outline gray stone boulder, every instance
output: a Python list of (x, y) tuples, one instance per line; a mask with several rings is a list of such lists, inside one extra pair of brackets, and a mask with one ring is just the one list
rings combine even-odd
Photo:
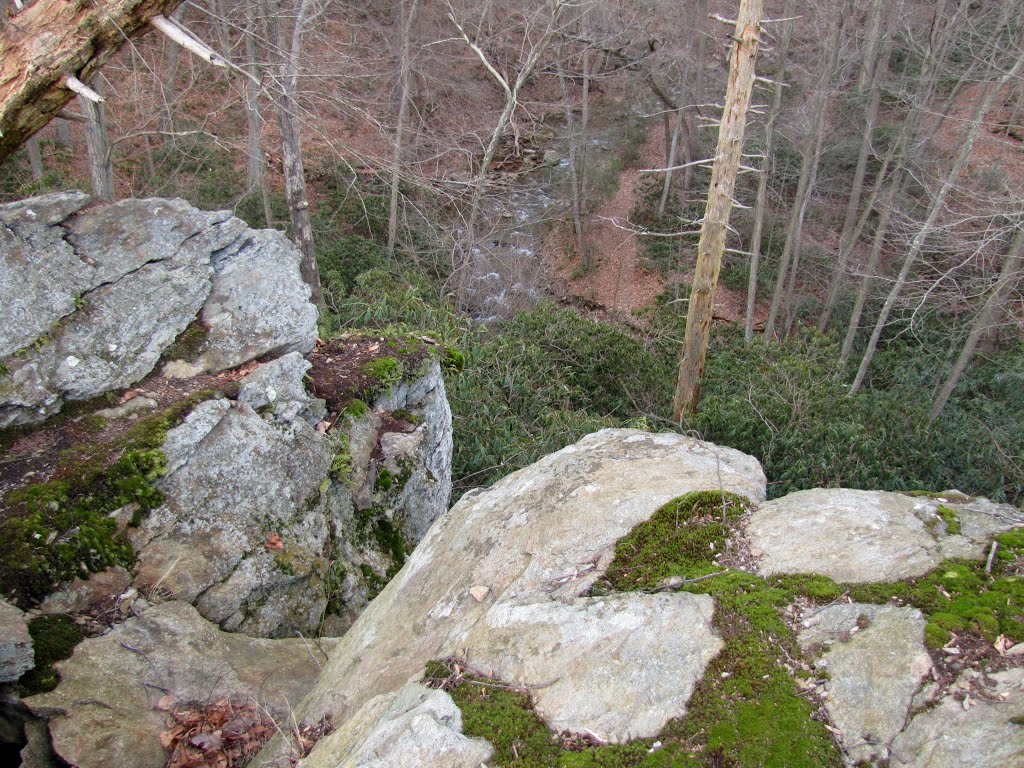
[(0, 684), (15, 682), (27, 671), (34, 667), (34, 655), (33, 644), (28, 630), (23, 612), (3, 599), (0, 599)]
[(762, 505), (751, 517), (746, 532), (752, 553), (760, 558), (759, 573), (764, 576), (782, 573), (818, 573), (840, 582), (859, 583), (889, 581), (923, 575), (949, 557), (982, 558), (992, 535), (1024, 523), (1024, 512), (1010, 505), (995, 504), (984, 499), (967, 500), (951, 493), (947, 499), (909, 496), (890, 492), (841, 489), (816, 489), (793, 493)]
[(209, 334), (196, 370), (220, 370), (260, 356), (311, 350), (316, 338), (316, 309), (308, 301), (310, 293), (299, 276), (299, 253), (281, 232), (251, 230), (228, 212), (202, 212), (181, 200), (127, 200), (88, 208), (89, 198), (81, 193), (63, 193), (0, 206), (0, 305), (5, 306), (5, 325), (0, 331), (0, 426), (39, 421), (60, 410), (65, 401), (86, 399), (134, 384), (149, 374), (178, 336), (201, 315)]
[(278, 356), (295, 351), (305, 354), (311, 351), (317, 337), (317, 309), (310, 302), (311, 291), (302, 279), (299, 269), (301, 255), (282, 232), (274, 230), (247, 230), (227, 246), (210, 255), (214, 271), (210, 293), (203, 306), (200, 318), (209, 331), (207, 342), (197, 362), (202, 370), (217, 372), (263, 356)]
[(1003, 768), (1024, 765), (1024, 726), (1019, 723), (1024, 710), (1024, 668), (1018, 668), (986, 675), (971, 671), (965, 672), (957, 683), (957, 691), (944, 697), (934, 706), (916, 715), (904, 731), (892, 742), (890, 766), (894, 768)]
[(818, 657), (817, 666), (827, 674), (825, 706), (847, 754), (854, 763), (888, 759), (888, 746), (905, 725), (915, 695), (932, 669), (932, 662), (924, 644), (925, 619), (917, 609), (885, 605), (854, 604), (828, 605), (803, 621), (803, 628), (798, 635), (799, 644), (804, 651)]
[[(493, 751), (488, 741), (463, 737), (461, 711), (447, 694), (412, 682), (397, 692), (374, 697), (359, 713), (353, 727), (334, 732), (323, 739), (313, 753), (303, 761), (304, 768), (421, 768), (425, 766), (444, 766), (448, 768), (479, 768), (487, 763)], [(353, 734), (363, 734), (362, 739), (354, 739)]]
[[(169, 432), (163, 447), (169, 473), (158, 482), (166, 502), (130, 534), (139, 557), (133, 585), (152, 599), (185, 599), (224, 629), (269, 637), (326, 632), (339, 635), (395, 572), (432, 522), (446, 510), (451, 488), (451, 416), (438, 363), (431, 358), (422, 372), (380, 392), (366, 415), (339, 417), (330, 435), (315, 427), (325, 415), (324, 402), (308, 395), (302, 380), (310, 364), (296, 351), (258, 367), (241, 382), (237, 401), (218, 399), (199, 404), (182, 424)], [(407, 432), (395, 433), (390, 409), (403, 412), (417, 424), (402, 422)], [(390, 470), (387, 488), (380, 483), (383, 470)]]
[(587, 733), (603, 741), (620, 743), (657, 734), (670, 717), (682, 713), (708, 662), (721, 650), (723, 644), (711, 628), (714, 606), (711, 596), (681, 593), (652, 595), (628, 594), (576, 599), (570, 602), (500, 603), (493, 607), (467, 636), (466, 646), (472, 649), (471, 662), (503, 680), (509, 680), (534, 689), (535, 708), (555, 732)]
[(315, 679), (333, 641), (308, 642), (302, 639), (269, 640), (222, 632), (201, 617), (192, 606), (178, 601), (148, 608), (140, 617), (127, 620), (106, 635), (81, 642), (70, 659), (58, 664), (62, 682), (56, 690), (28, 698), (24, 702), (35, 715), (48, 718), (53, 749), (66, 764), (87, 768), (162, 768), (168, 759), (158, 737), (168, 726), (165, 696), (178, 703), (212, 704), (222, 697), (232, 701), (253, 701), (261, 704), (286, 728), (291, 707), (302, 698)]
[(180, 426), (170, 432), (164, 445), (169, 472), (158, 484), (167, 501), (151, 513), (132, 537), (139, 556), (134, 585), (145, 593), (158, 589), (175, 599), (194, 602), (206, 617), (227, 629), (264, 637), (314, 630), (327, 603), (322, 584), (325, 576), (329, 534), (328, 520), (319, 508), (319, 487), (331, 467), (331, 451), (313, 428), (300, 419), (285, 426), (265, 420), (245, 403), (219, 399), (201, 403)]
[[(615, 739), (654, 734), (661, 723), (684, 712), (688, 690), (720, 645), (710, 626), (711, 608), (706, 599), (687, 595), (597, 599), (584, 596), (613, 558), (615, 542), (669, 500), (698, 489), (724, 489), (760, 502), (765, 496), (765, 477), (757, 460), (738, 452), (675, 434), (650, 434), (632, 430), (602, 430), (501, 480), (487, 491), (469, 493), (432, 526), (401, 571), (363, 613), (339, 643), (315, 688), (296, 710), (299, 721), (313, 722), (330, 715), (338, 734), (320, 743), (306, 760), (312, 765), (335, 765), (330, 743), (365, 744), (373, 736), (377, 719), (360, 714), (377, 696), (394, 695), (419, 676), (430, 659), (465, 653), (473, 664), (508, 675), (508, 683), (526, 686), (550, 685), (554, 664), (565, 681), (544, 702), (552, 717), (572, 717), (573, 726)], [(287, 759), (279, 744), (267, 748), (260, 759), (265, 766)], [(586, 705), (592, 700), (605, 700), (605, 688), (614, 687), (616, 706), (610, 710)], [(549, 659), (526, 648), (538, 644), (553, 653)], [(650, 695), (660, 668), (660, 678), (657, 696)], [(656, 624), (645, 632), (644, 621)]]

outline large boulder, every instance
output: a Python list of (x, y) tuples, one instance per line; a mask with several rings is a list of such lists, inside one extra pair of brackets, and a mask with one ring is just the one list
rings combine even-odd
[(1010, 505), (995, 504), (984, 499), (972, 500), (952, 491), (944, 497), (910, 496), (890, 492), (841, 489), (814, 489), (793, 493), (762, 505), (752, 517), (746, 530), (752, 552), (760, 557), (759, 572), (764, 576), (780, 573), (818, 573), (840, 582), (858, 583), (892, 581), (925, 574), (949, 557), (981, 558), (992, 535), (1024, 523), (1024, 512)]
[[(340, 634), (403, 563), (405, 557), (447, 507), (451, 486), (451, 416), (437, 359), (429, 356), (420, 369), (380, 390), (361, 412), (336, 414), (328, 432), (324, 402), (307, 394), (303, 380), (311, 364), (295, 352), (257, 367), (241, 381), (237, 400), (217, 399), (200, 403), (182, 424), (169, 432), (163, 446), (168, 472), (158, 483), (166, 501), (130, 534), (139, 556), (134, 585), (150, 597), (187, 600), (224, 629), (268, 637), (317, 633)], [(394, 418), (397, 411), (416, 424)]]
[[(336, 724), (336, 734), (322, 741), (303, 762), (309, 766), (338, 765), (331, 743), (343, 743), (356, 754), (383, 726), (363, 708), (381, 709), (380, 696), (394, 697), (435, 658), (464, 654), (480, 669), (497, 671), (508, 683), (537, 691), (538, 712), (557, 728), (565, 725), (610, 741), (653, 735), (667, 719), (683, 714), (691, 688), (721, 644), (711, 627), (712, 607), (707, 597), (686, 594), (589, 598), (584, 595), (613, 559), (615, 542), (669, 500), (696, 490), (726, 490), (760, 502), (765, 496), (765, 477), (757, 460), (738, 452), (675, 434), (649, 434), (631, 430), (603, 430), (502, 480), (486, 491), (469, 493), (432, 527), (402, 569), (341, 640), (316, 687), (295, 711), (300, 721), (313, 722), (327, 715)], [(287, 759), (280, 745), (267, 749), (261, 758), (264, 765)], [(564, 684), (552, 686), (552, 677), (563, 677)]]
[(256, 702), (287, 729), (291, 707), (308, 691), (334, 641), (309, 642), (301, 638), (277, 640), (257, 639), (220, 631), (184, 602), (172, 602), (150, 608), (139, 617), (130, 619), (103, 636), (81, 642), (70, 659), (59, 664), (62, 681), (58, 689), (24, 700), (35, 715), (48, 718), (53, 749), (66, 764), (87, 768), (163, 768), (168, 759), (159, 735), (171, 728), (167, 712), (174, 704), (213, 705), (223, 698), (230, 702)]
[(203, 212), (180, 200), (128, 200), (90, 207), (88, 195), (63, 193), (0, 206), (0, 305), (9, 308), (0, 336), (0, 426), (39, 421), (60, 410), (65, 401), (86, 399), (134, 384), (150, 373), (174, 341), (192, 322), (200, 319), (209, 335), (192, 372), (222, 370), (249, 359), (291, 351), (309, 352), (316, 340), (316, 310), (299, 272), (300, 254), (281, 232), (252, 230), (228, 212)]

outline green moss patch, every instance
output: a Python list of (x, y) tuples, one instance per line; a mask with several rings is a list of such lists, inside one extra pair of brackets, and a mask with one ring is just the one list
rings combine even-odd
[(0, 523), (0, 580), (6, 597), (21, 607), (31, 607), (43, 599), (58, 583), (115, 565), (130, 566), (134, 557), (131, 545), (109, 513), (131, 504), (137, 505), (131, 524), (138, 525), (144, 515), (163, 502), (154, 484), (166, 471), (166, 457), (159, 451), (168, 430), (180, 422), (195, 404), (216, 394), (206, 390), (181, 401), (163, 411), (139, 420), (110, 446), (88, 441), (63, 448), (59, 456), (59, 472), (50, 481), (23, 486), (7, 493), (4, 498), (4, 518)]
[(62, 615), (40, 616), (28, 622), (28, 628), (33, 644), (35, 659), (35, 668), (25, 673), (19, 680), (17, 686), (19, 696), (23, 697), (53, 690), (59, 682), (59, 675), (53, 665), (56, 662), (70, 657), (74, 648), (84, 637), (84, 633), (69, 617)]
[(182, 360), (191, 363), (196, 362), (205, 350), (210, 331), (210, 326), (197, 319), (187, 327), (164, 352), (161, 357), (161, 361)]
[(401, 362), (394, 357), (386, 356), (377, 358), (362, 365), (360, 370), (364, 374), (374, 380), (380, 389), (387, 389), (400, 381), (403, 374), (403, 367)]
[(749, 502), (738, 495), (713, 491), (699, 491), (682, 496), (658, 509), (650, 519), (636, 528), (616, 544), (615, 558), (598, 584), (600, 591), (631, 591), (657, 588), (673, 577), (694, 578), (716, 571), (715, 556), (723, 554), (731, 526), (750, 508)]
[(945, 523), (947, 535), (961, 535), (962, 529), (960, 521), (955, 510), (945, 505), (940, 505), (937, 509), (937, 514)]

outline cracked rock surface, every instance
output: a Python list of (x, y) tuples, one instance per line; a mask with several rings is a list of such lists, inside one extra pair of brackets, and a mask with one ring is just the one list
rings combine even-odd
[[(956, 557), (977, 558), (983, 556), (990, 537), (1024, 522), (1024, 513), (1011, 505), (998, 504), (982, 499), (963, 502), (937, 498), (913, 497), (891, 492), (842, 489), (816, 489), (796, 492), (762, 505), (753, 515), (746, 530), (751, 552), (760, 558), (759, 573), (764, 576), (783, 573), (818, 573), (842, 583), (866, 583), (898, 580), (925, 574), (946, 559)], [(940, 505), (952, 511), (962, 531), (954, 534), (940, 513)]]
[[(376, 696), (395, 694), (420, 675), (430, 659), (466, 653), (472, 663), (501, 670), (511, 684), (541, 686), (561, 677), (540, 708), (553, 722), (572, 713), (572, 725), (615, 739), (653, 735), (665, 720), (682, 714), (693, 684), (722, 642), (713, 634), (711, 602), (694, 595), (636, 595), (620, 598), (588, 598), (585, 593), (613, 559), (615, 542), (668, 501), (690, 491), (722, 488), (761, 502), (765, 495), (765, 477), (758, 462), (745, 454), (675, 434), (650, 434), (632, 430), (602, 430), (501, 480), (488, 490), (466, 494), (427, 534), (401, 570), (340, 641), (317, 685), (295, 711), (300, 722), (331, 715), (338, 734), (320, 743), (302, 763), (309, 768), (339, 764), (331, 750), (332, 738), (356, 745), (369, 743), (378, 721), (363, 711)], [(272, 745), (262, 755), (262, 765), (275, 765), (286, 756)], [(614, 709), (586, 706), (589, 701), (616, 701)], [(666, 631), (644, 633), (648, 621)], [(520, 653), (505, 653), (506, 641), (515, 644)], [(548, 651), (530, 651), (539, 643)]]
[(825, 705), (849, 756), (855, 762), (888, 758), (888, 746), (904, 726), (915, 694), (932, 668), (932, 662), (924, 644), (925, 618), (916, 608), (853, 603), (826, 606), (804, 622), (805, 626), (798, 634), (799, 645), (806, 652), (819, 651), (818, 666), (829, 675)]
[(1024, 726), (1019, 725), (1019, 719), (1024, 710), (1024, 668), (1015, 668), (970, 680), (971, 671), (965, 672), (959, 682), (962, 691), (942, 698), (937, 705), (918, 714), (892, 744), (890, 765), (894, 768), (959, 768), (966, 765), (975, 768), (1003, 768), (1024, 765)]
[(88, 195), (76, 192), (51, 195), (0, 206), (0, 305), (5, 307), (5, 324), (0, 330), (0, 426), (39, 421), (60, 410), (66, 400), (82, 400), (136, 383), (152, 371), (162, 354), (188, 325), (201, 316), (209, 328), (208, 346), (197, 370), (217, 371), (262, 355), (311, 350), (316, 338), (316, 313), (299, 273), (300, 254), (281, 232), (251, 230), (228, 212), (203, 212), (180, 200), (131, 200), (91, 207)]

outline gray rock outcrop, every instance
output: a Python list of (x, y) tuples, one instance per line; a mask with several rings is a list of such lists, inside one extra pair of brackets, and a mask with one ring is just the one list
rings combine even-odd
[[(840, 582), (857, 583), (891, 581), (925, 574), (944, 560), (951, 557), (981, 558), (992, 535), (1024, 523), (1024, 513), (1010, 505), (995, 504), (984, 499), (968, 501), (922, 497), (914, 497), (890, 492), (841, 489), (814, 489), (793, 493), (762, 505), (752, 516), (746, 531), (752, 553), (761, 558), (758, 572), (765, 576), (780, 573), (819, 573)], [(953, 533), (942, 512), (952, 515), (961, 532)]]
[(25, 620), (23, 612), (3, 599), (0, 599), (0, 684), (15, 682), (25, 672), (34, 667), (34, 655), (33, 644)]
[(983, 676), (965, 672), (958, 683), (958, 691), (942, 698), (937, 705), (918, 714), (892, 743), (890, 767), (898, 768), (1002, 768), (1024, 765), (1024, 727), (1019, 723), (1024, 710), (1024, 667)]
[[(469, 493), (433, 526), (402, 569), (341, 640), (315, 689), (297, 710), (297, 718), (312, 721), (329, 714), (338, 729), (335, 738), (356, 745), (366, 744), (376, 729), (376, 720), (360, 714), (376, 697), (399, 692), (431, 659), (464, 653), (485, 671), (494, 667), (517, 686), (548, 686), (553, 662), (566, 682), (545, 700), (551, 718), (571, 718), (572, 725), (612, 740), (654, 734), (661, 723), (683, 712), (689, 688), (721, 643), (710, 628), (711, 610), (706, 600), (686, 595), (600, 599), (583, 596), (612, 560), (615, 542), (667, 501), (693, 490), (722, 488), (760, 502), (765, 494), (765, 477), (757, 461), (741, 453), (674, 434), (649, 434), (631, 430), (603, 430), (500, 481), (488, 491)], [(325, 739), (304, 762), (310, 766), (337, 765)], [(523, 661), (530, 636), (553, 652), (550, 660)], [(588, 708), (587, 701), (604, 699), (606, 688), (613, 687), (617, 705), (611, 712)], [(650, 693), (658, 668), (671, 692)], [(652, 631), (647, 637), (641, 624), (649, 620), (674, 631)], [(271, 749), (263, 757), (265, 765), (284, 755)], [(521, 644), (522, 655), (506, 651), (506, 641)], [(606, 677), (611, 669), (619, 679)]]
[[(339, 419), (333, 432), (326, 436), (312, 426), (324, 417), (324, 403), (306, 394), (302, 378), (310, 365), (296, 352), (258, 367), (241, 382), (238, 400), (219, 399), (202, 402), (164, 441), (168, 473), (158, 484), (167, 501), (130, 534), (139, 557), (134, 584), (141, 591), (188, 601), (224, 629), (267, 637), (317, 633), (331, 605), (328, 633), (340, 634), (398, 568), (432, 522), (446, 510), (451, 488), (451, 417), (437, 360), (430, 359), (421, 373), (381, 391), (367, 414)], [(408, 433), (389, 433), (390, 409), (401, 410), (418, 421)], [(387, 488), (379, 487), (378, 472), (390, 467), (394, 478)]]
[(888, 747), (906, 723), (913, 699), (932, 667), (932, 662), (924, 644), (925, 619), (917, 609), (885, 605), (854, 604), (826, 606), (806, 620), (798, 638), (801, 649), (814, 655), (820, 653), (818, 664), (828, 675), (826, 708), (851, 760), (857, 762), (888, 758)]
[[(327, 767), (364, 768), (421, 768), (425, 766), (444, 766), (448, 768), (479, 768), (487, 763), (494, 751), (486, 740), (466, 738), (462, 733), (461, 711), (447, 694), (412, 682), (397, 692), (375, 697), (357, 713), (358, 723), (324, 737), (313, 754), (303, 762), (307, 768)], [(361, 739), (352, 738), (356, 734), (363, 734)]]
[(0, 330), (0, 426), (39, 421), (60, 410), (65, 401), (85, 399), (134, 384), (150, 373), (166, 350), (193, 320), (202, 319), (210, 333), (194, 372), (222, 370), (249, 359), (292, 351), (310, 352), (316, 339), (316, 310), (308, 301), (310, 293), (299, 273), (300, 254), (281, 232), (252, 230), (228, 212), (203, 212), (180, 200), (130, 200), (88, 208), (89, 197), (81, 193), (63, 193), (0, 206), (0, 306), (5, 306), (5, 322)]
[(172, 602), (150, 608), (139, 617), (127, 620), (106, 635), (84, 641), (75, 650), (71, 658), (59, 664), (62, 681), (57, 690), (25, 699), (28, 706), (38, 716), (48, 717), (53, 749), (67, 763), (81, 768), (123, 766), (162, 768), (168, 760), (158, 735), (169, 727), (166, 712), (157, 707), (164, 696), (176, 702), (212, 703), (223, 697), (230, 701), (251, 700), (265, 706), (279, 722), (286, 723), (291, 708), (311, 686), (334, 641), (308, 642), (302, 639), (265, 640), (219, 631), (186, 603)]

